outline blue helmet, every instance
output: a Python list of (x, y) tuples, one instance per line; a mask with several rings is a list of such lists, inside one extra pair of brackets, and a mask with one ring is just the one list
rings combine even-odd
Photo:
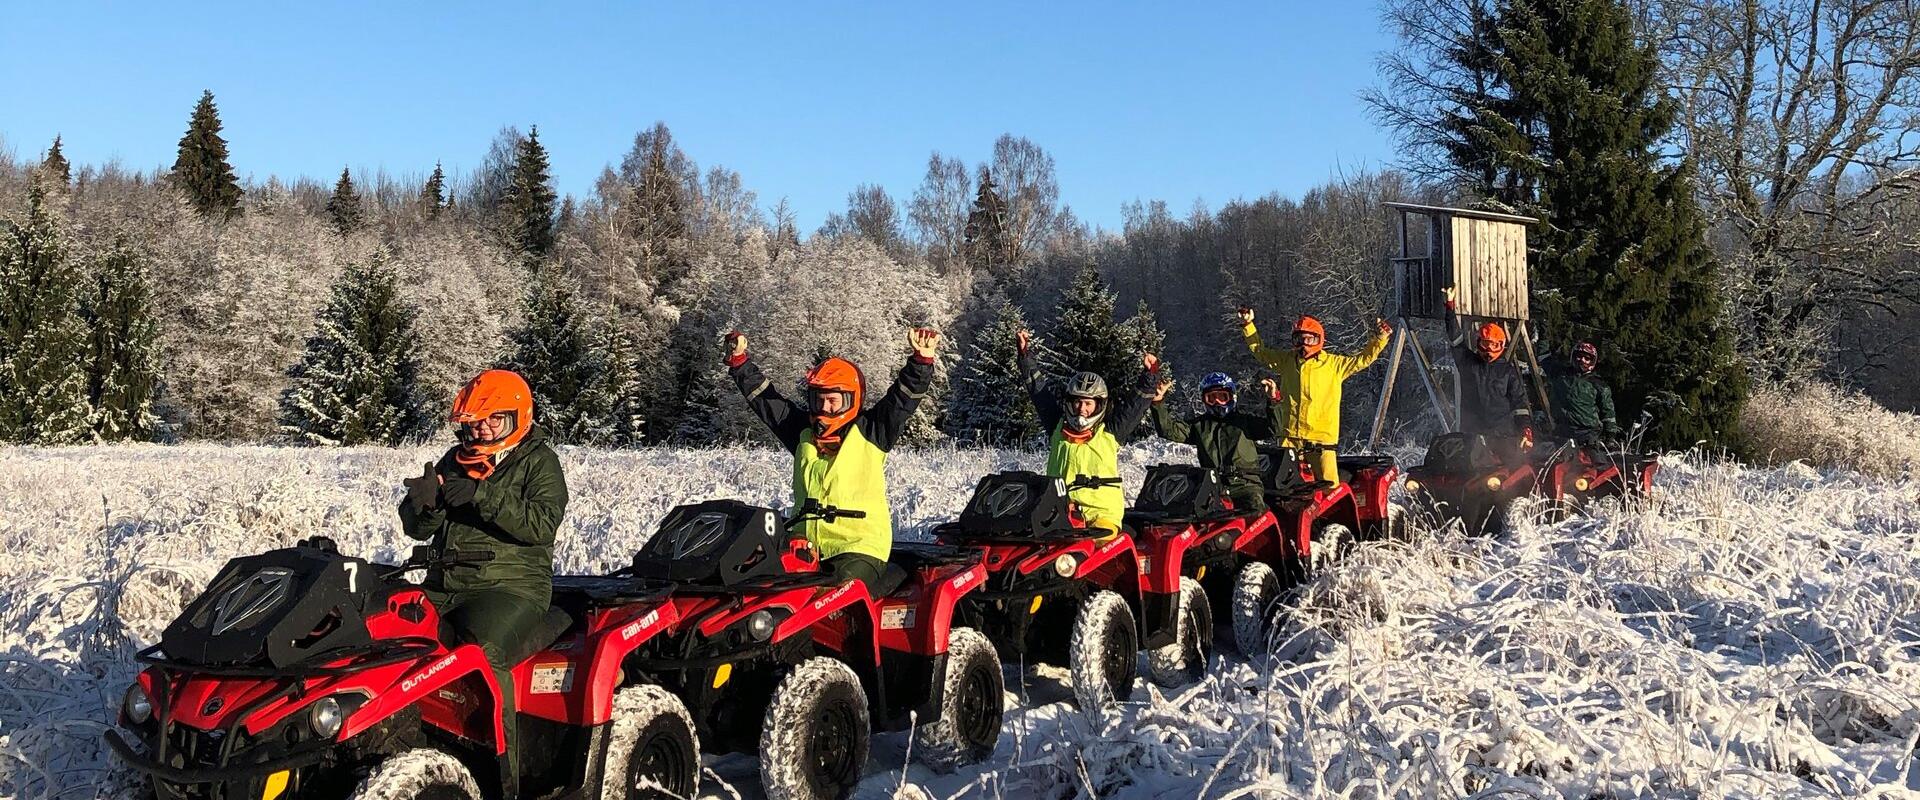
[[(1222, 372), (1213, 372), (1204, 376), (1200, 383), (1200, 390), (1203, 408), (1207, 413), (1219, 415), (1230, 413), (1233, 409), (1237, 392), (1237, 383), (1229, 374)], [(1217, 389), (1225, 389), (1229, 394), (1228, 402), (1223, 406), (1206, 403), (1204, 398), (1207, 393)]]

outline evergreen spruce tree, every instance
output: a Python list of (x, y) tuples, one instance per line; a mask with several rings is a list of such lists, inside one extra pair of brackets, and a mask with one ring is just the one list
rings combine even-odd
[(979, 171), (978, 187), (975, 201), (969, 213), (964, 231), (962, 258), (975, 273), (998, 274), (1011, 266), (1015, 244), (1013, 234), (1008, 228), (1008, 211), (1004, 199), (999, 196), (989, 170), (983, 164)]
[(1503, 100), (1474, 112), (1481, 155), (1520, 177), (1511, 183), (1533, 188), (1519, 196), (1520, 210), (1542, 218), (1534, 233), (1534, 316), (1554, 350), (1565, 352), (1578, 340), (1595, 340), (1603, 353), (1598, 373), (1616, 386), (1623, 420), (1648, 407), (1659, 417), (1650, 441), (1662, 447), (1687, 447), (1700, 440), (1728, 442), (1748, 384), (1721, 318), (1716, 261), (1705, 243), (1689, 165), (1666, 163), (1658, 146), (1674, 127), (1675, 106), (1660, 93), (1658, 57), (1652, 45), (1637, 40), (1630, 11), (1612, 0), (1508, 0), (1489, 34), (1493, 73), (1506, 90)]
[[(1128, 349), (1127, 374), (1117, 386), (1131, 387), (1137, 384), (1145, 368), (1140, 359), (1141, 354), (1152, 353), (1158, 356), (1165, 352), (1165, 333), (1158, 327), (1155, 315), (1144, 299), (1137, 304), (1135, 314), (1121, 325), (1121, 337)], [(1163, 365), (1162, 370), (1170, 369)]]
[(644, 443), (646, 420), (645, 409), (649, 401), (640, 360), (643, 354), (634, 336), (620, 325), (609, 322), (601, 326), (604, 339), (603, 350), (607, 367), (603, 376), (604, 391), (610, 398), (610, 413), (605, 444), (623, 447), (637, 447)]
[(88, 401), (93, 413), (92, 427), (95, 438), (102, 441), (150, 441), (157, 435), (160, 421), (152, 410), (159, 383), (159, 368), (151, 294), (144, 263), (134, 251), (118, 242), (94, 266), (91, 290), (83, 300), (81, 312), (91, 332), (86, 360)]
[(171, 179), (201, 215), (226, 218), (238, 213), (242, 191), (228, 159), (227, 143), (220, 135), (222, 125), (211, 91), (205, 91), (192, 115), (188, 129), (179, 142), (177, 159), (171, 171)]
[(1038, 434), (1038, 419), (1029, 394), (1029, 385), (1018, 364), (1018, 333), (1027, 327), (1020, 309), (1002, 300), (997, 306), (990, 321), (976, 333), (955, 373), (946, 418), (947, 430), (957, 439), (983, 445), (1006, 446), (1026, 443)]
[(569, 281), (550, 267), (530, 265), (530, 278), (520, 326), (509, 332), (510, 355), (503, 367), (518, 372), (529, 382), (534, 394), (536, 420), (561, 442), (576, 444), (602, 444), (614, 439), (614, 397), (607, 387), (608, 364), (605, 335), (579, 307)]
[(48, 175), (58, 178), (60, 183), (64, 185), (71, 182), (71, 165), (64, 155), (62, 149), (62, 136), (56, 135), (42, 162), (41, 167)]
[(397, 274), (378, 253), (365, 264), (349, 264), (332, 284), (330, 300), (320, 313), (301, 360), (288, 371), (291, 385), (281, 398), (281, 431), (300, 444), (350, 446), (366, 444), (396, 446), (426, 432), (430, 422), (418, 378), (420, 369), (417, 356), (416, 309), (400, 297)]
[(1054, 327), (1056, 349), (1065, 367), (1074, 371), (1092, 371), (1102, 376), (1111, 392), (1117, 392), (1135, 372), (1137, 359), (1128, 332), (1115, 322), (1116, 298), (1092, 261), (1088, 261), (1077, 273), (1062, 298), (1059, 316)]
[(87, 374), (84, 367), (88, 334), (77, 303), (82, 279), (69, 257), (58, 203), (61, 198), (60, 190), (48, 186), (48, 176), (36, 175), (30, 178), (25, 219), (7, 222), (0, 230), (0, 441), (50, 445), (79, 443), (91, 439), (91, 411), (87, 399)]
[(637, 246), (640, 274), (651, 278), (659, 293), (677, 304), (685, 299), (679, 285), (691, 269), (692, 257), (687, 203), (682, 178), (674, 169), (675, 162), (683, 158), (674, 145), (670, 133), (664, 125), (656, 125), (646, 143), (645, 160), (631, 197), (622, 209)]
[(448, 204), (445, 175), (441, 163), (436, 161), (435, 169), (424, 184), (420, 192), (419, 201), (426, 211), (428, 219), (437, 219), (442, 211)]
[(352, 180), (349, 168), (344, 168), (325, 207), (332, 225), (340, 235), (345, 236), (364, 226), (364, 211), (362, 203)]
[(544, 258), (550, 253), (555, 241), (555, 214), (557, 197), (552, 185), (547, 151), (538, 139), (538, 130), (536, 125), (519, 144), (510, 180), (503, 193), (500, 211), (504, 234), (510, 246), (522, 253), (535, 258)]

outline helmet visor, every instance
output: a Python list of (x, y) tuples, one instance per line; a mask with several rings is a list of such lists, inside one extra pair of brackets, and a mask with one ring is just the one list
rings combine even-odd
[(485, 417), (459, 423), (457, 434), (460, 441), (468, 445), (488, 445), (503, 441), (517, 429), (517, 414), (512, 411), (497, 411)]
[(1322, 345), (1323, 341), (1322, 337), (1318, 334), (1307, 331), (1296, 331), (1293, 335), (1293, 340), (1296, 346), (1305, 347), (1318, 347)]
[(852, 391), (819, 387), (810, 387), (807, 391), (807, 401), (810, 412), (817, 416), (831, 416), (844, 413), (852, 409), (854, 398)]

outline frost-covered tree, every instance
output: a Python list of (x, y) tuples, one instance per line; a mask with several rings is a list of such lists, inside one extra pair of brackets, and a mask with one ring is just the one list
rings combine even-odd
[[(491, 223), (500, 211), (508, 188), (512, 184), (519, 152), (526, 136), (514, 126), (503, 126), (496, 134), (480, 164), (470, 175), (463, 192), (465, 201), (462, 205), (474, 218)], [(453, 205), (452, 196), (448, 197), (449, 208)]]
[(849, 194), (846, 222), (852, 233), (866, 238), (896, 258), (903, 258), (906, 250), (897, 207), (883, 187), (873, 184), (862, 184)]
[(325, 209), (333, 228), (341, 235), (347, 235), (363, 227), (365, 222), (363, 205), (348, 168), (344, 167), (326, 204)]
[(990, 322), (976, 332), (954, 375), (946, 419), (948, 433), (963, 441), (996, 446), (1008, 446), (1029, 442), (1038, 432), (1038, 420), (1030, 398), (1028, 382), (1018, 367), (1018, 334), (1028, 326), (1018, 307), (1003, 301), (998, 303)]
[(530, 272), (520, 326), (509, 333), (510, 353), (502, 367), (519, 372), (533, 388), (536, 419), (559, 441), (578, 444), (598, 444), (614, 439), (613, 397), (607, 386), (608, 363), (605, 337), (594, 320), (579, 307), (571, 280), (549, 266), (535, 265)]
[(963, 235), (962, 253), (965, 261), (975, 274), (1000, 274), (1011, 268), (1017, 256), (1015, 239), (1009, 227), (1007, 204), (999, 194), (988, 167), (982, 166), (979, 171), (976, 196), (967, 217)]
[(930, 260), (945, 270), (961, 258), (968, 238), (967, 233), (973, 190), (971, 178), (964, 162), (957, 158), (947, 158), (936, 152), (930, 154), (926, 176), (910, 201), (908, 215), (918, 241)]
[(1069, 220), (1058, 200), (1059, 191), (1053, 157), (1028, 138), (1004, 134), (995, 141), (991, 171), (999, 182), (999, 197), (1005, 201), (1005, 229), (1008, 239), (1008, 264), (1025, 264), (1039, 257), (1049, 242)]
[(1166, 335), (1160, 328), (1153, 312), (1144, 299), (1137, 304), (1135, 314), (1119, 326), (1121, 337), (1127, 349), (1126, 363), (1128, 370), (1118, 386), (1131, 386), (1136, 384), (1144, 368), (1139, 359), (1140, 354), (1152, 353), (1157, 356), (1165, 352)]
[(1110, 391), (1116, 391), (1135, 370), (1132, 335), (1116, 322), (1115, 313), (1116, 298), (1094, 263), (1088, 260), (1079, 270), (1060, 301), (1060, 313), (1053, 327), (1057, 351), (1064, 366), (1073, 371), (1093, 371), (1108, 381)]
[(533, 258), (544, 258), (552, 251), (555, 240), (555, 205), (557, 197), (552, 182), (547, 151), (538, 139), (538, 130), (536, 125), (518, 145), (510, 182), (502, 193), (500, 215), (503, 235), (510, 246)]
[(438, 217), (447, 203), (446, 179), (441, 162), (436, 162), (435, 168), (421, 188), (418, 201), (430, 219)]
[(652, 128), (637, 135), (632, 148), (621, 163), (620, 177), (628, 192), (621, 205), (621, 218), (636, 247), (637, 274), (660, 295), (672, 297), (677, 291), (677, 284), (686, 276), (695, 257), (691, 235), (693, 210), (697, 203), (694, 188), (697, 183), (697, 167), (675, 143), (665, 123), (658, 123)]
[(96, 260), (90, 290), (82, 300), (81, 312), (90, 333), (86, 360), (88, 403), (93, 412), (92, 428), (95, 437), (100, 441), (152, 440), (159, 431), (160, 420), (152, 410), (161, 377), (150, 288), (144, 262), (137, 252), (119, 242)]
[(81, 277), (71, 260), (60, 208), (64, 193), (40, 174), (30, 178), (25, 218), (7, 221), (0, 237), (0, 441), (37, 444), (73, 444), (91, 439), (91, 410), (87, 401), (87, 377), (84, 365), (88, 335), (78, 307)]
[(177, 157), (170, 174), (171, 180), (201, 215), (207, 217), (230, 217), (239, 212), (239, 203), (243, 192), (228, 158), (227, 143), (221, 135), (222, 126), (211, 90), (204, 91), (191, 117), (188, 129), (179, 142)]
[(64, 156), (62, 148), (62, 139), (60, 135), (56, 135), (41, 164), (41, 169), (51, 176), (58, 178), (60, 183), (64, 185), (71, 182), (71, 165), (68, 159)]
[(647, 390), (641, 360), (645, 356), (636, 337), (621, 326), (607, 322), (599, 326), (603, 342), (601, 346), (607, 367), (602, 377), (603, 391), (611, 398), (607, 435), (602, 444), (633, 448), (644, 443), (646, 431)]
[(328, 303), (320, 313), (314, 333), (308, 338), (304, 355), (289, 372), (291, 385), (281, 399), (281, 432), (300, 444), (351, 446), (365, 444), (398, 445), (426, 431), (429, 421), (418, 379), (420, 370), (414, 307), (401, 299), (397, 276), (380, 253), (362, 263), (349, 264), (333, 283)]

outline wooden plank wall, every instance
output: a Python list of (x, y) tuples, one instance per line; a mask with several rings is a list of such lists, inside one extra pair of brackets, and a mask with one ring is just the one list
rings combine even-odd
[(1528, 320), (1529, 314), (1525, 226), (1514, 223), (1459, 217), (1451, 219), (1451, 266), (1458, 313), (1462, 315), (1512, 320)]

